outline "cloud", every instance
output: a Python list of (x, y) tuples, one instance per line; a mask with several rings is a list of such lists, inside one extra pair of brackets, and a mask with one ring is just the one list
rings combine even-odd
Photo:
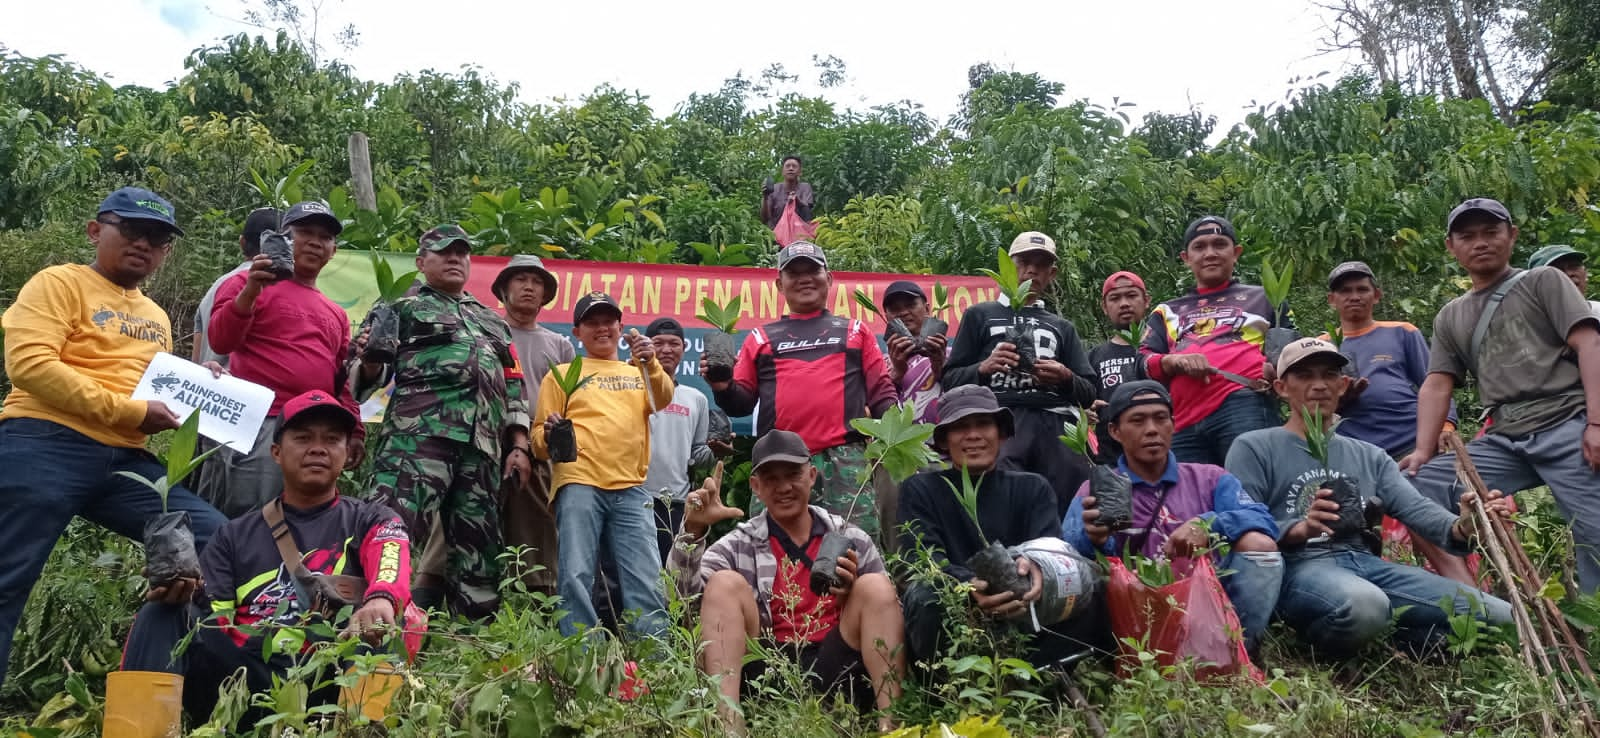
[(174, 0), (158, 3), (158, 15), (163, 22), (187, 36), (191, 35), (201, 27), (205, 19), (203, 15), (203, 8), (197, 3), (190, 0)]

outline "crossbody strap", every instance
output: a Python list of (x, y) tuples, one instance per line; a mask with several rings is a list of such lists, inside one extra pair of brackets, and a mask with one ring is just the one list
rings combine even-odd
[(1493, 316), (1512, 288), (1529, 272), (1525, 270), (1516, 272), (1501, 283), (1490, 296), (1475, 326), (1470, 339), (1467, 362), (1473, 373), (1477, 373), (1477, 359), (1482, 342), (1485, 337)]
[(283, 514), (281, 498), (277, 498), (263, 506), (261, 513), (267, 525), (289, 574), (298, 578), (310, 577), (310, 572), (306, 569)]

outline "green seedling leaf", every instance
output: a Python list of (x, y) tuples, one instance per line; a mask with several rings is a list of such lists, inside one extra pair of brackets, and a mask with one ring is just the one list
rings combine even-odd
[(1337, 323), (1327, 323), (1325, 326), (1326, 332), (1330, 339), (1330, 341), (1335, 348), (1340, 348), (1344, 339), (1341, 328)]
[(720, 305), (708, 297), (702, 300), (702, 313), (696, 316), (718, 330), (731, 335), (737, 333), (737, 324), (742, 304), (742, 298), (734, 295), (726, 305)]
[(1280, 310), (1287, 303), (1292, 285), (1293, 263), (1286, 264), (1281, 273), (1277, 272), (1269, 261), (1264, 260), (1262, 264), (1262, 273), (1263, 287), (1269, 302), (1274, 310)]
[(932, 300), (929, 307), (931, 312), (935, 314), (942, 312), (950, 307), (949, 300), (949, 291), (947, 287), (940, 282), (936, 281), (932, 287)]
[(860, 288), (856, 288), (853, 293), (854, 300), (862, 309), (873, 316), (880, 318), (882, 317), (881, 313), (870, 297)]
[(978, 531), (985, 546), (989, 543), (982, 531), (978, 516), (978, 491), (983, 477), (981, 473), (978, 480), (974, 481), (967, 467), (960, 467), (962, 485), (958, 489), (955, 484), (947, 478), (943, 478), (945, 482), (969, 516)]
[(1090, 425), (1087, 421), (1087, 411), (1080, 408), (1078, 412), (1080, 420), (1073, 422), (1067, 422), (1063, 424), (1064, 434), (1058, 438), (1067, 446), (1076, 452), (1086, 457), (1090, 455), (1089, 439)]
[(1009, 304), (1014, 308), (1019, 308), (1027, 304), (1027, 298), (1032, 286), (1032, 280), (1020, 281), (1015, 265), (1007, 254), (1005, 250), (1000, 250), (996, 270), (980, 269), (979, 271), (995, 282), (1001, 294), (1005, 296)]
[(933, 433), (933, 424), (915, 422), (915, 409), (909, 402), (889, 408), (881, 418), (858, 418), (850, 421), (851, 427), (869, 438), (865, 455), (868, 460), (880, 464), (894, 481), (901, 482), (937, 461), (938, 457), (927, 444)]
[(583, 357), (574, 357), (565, 373), (560, 372), (554, 360), (548, 362), (550, 373), (556, 380), (565, 397), (561, 416), (566, 416), (573, 395), (594, 379), (594, 375), (582, 376), (582, 367)]
[(1130, 346), (1139, 346), (1141, 342), (1143, 327), (1145, 323), (1145, 319), (1139, 319), (1131, 323), (1128, 328), (1114, 331), (1114, 334), (1119, 337)]
[(1301, 407), (1301, 413), (1306, 429), (1307, 451), (1321, 463), (1324, 469), (1329, 468), (1329, 442), (1334, 432), (1334, 427), (1325, 427), (1323, 415), (1319, 407)]

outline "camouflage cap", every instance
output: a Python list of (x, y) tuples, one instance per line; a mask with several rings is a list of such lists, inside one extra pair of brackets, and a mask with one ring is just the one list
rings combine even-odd
[(435, 227), (423, 234), (419, 241), (419, 254), (425, 251), (442, 251), (459, 242), (470, 249), (473, 245), (467, 233), (456, 224), (444, 224)]

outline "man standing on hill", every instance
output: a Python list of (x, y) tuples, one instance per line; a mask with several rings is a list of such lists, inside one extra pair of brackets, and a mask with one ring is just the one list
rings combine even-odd
[[(218, 496), (211, 501), (230, 519), (258, 509), (282, 490), (281, 470), (270, 452), (285, 402), (305, 392), (316, 390), (332, 395), (356, 415), (360, 408), (350, 393), (344, 360), (351, 333), (347, 314), (316, 287), (319, 274), (333, 256), (342, 223), (321, 202), (309, 201), (294, 205), (283, 215), (282, 226), (292, 240), (294, 275), (284, 280), (274, 275), (272, 258), (258, 252), (247, 272), (232, 276), (219, 288), (210, 324), (209, 342), (216, 353), (231, 356), (231, 371), (235, 376), (273, 389), (274, 401), (249, 453), (224, 448), (207, 461), (204, 487)], [(347, 465), (358, 466), (365, 457), (365, 429), (358, 424), (348, 439)]]
[(1180, 462), (1222, 465), (1234, 439), (1245, 432), (1278, 425), (1276, 401), (1257, 389), (1273, 378), (1262, 348), (1268, 328), (1290, 325), (1286, 307), (1270, 305), (1262, 287), (1242, 284), (1233, 275), (1241, 250), (1232, 223), (1219, 216), (1206, 216), (1193, 221), (1185, 231), (1182, 258), (1196, 279), (1196, 286), (1186, 294), (1158, 305), (1146, 322), (1141, 348), (1148, 377), (1170, 386), (1177, 431), (1171, 447)]
[[(162, 265), (179, 230), (171, 203), (150, 191), (128, 187), (108, 195), (85, 230), (97, 253), (93, 264), (50, 266), (28, 280), (3, 316), (6, 372), (13, 386), (0, 409), (0, 538), (6, 543), (5, 565), (0, 567), (0, 680), (3, 684), (13, 636), (29, 594), (56, 542), (77, 514), (130, 539), (142, 540), (145, 521), (161, 513), (164, 503), (152, 488), (116, 473), (125, 470), (154, 480), (164, 475), (164, 467), (144, 449), (149, 435), (180, 426), (180, 419), (162, 402), (129, 399), (154, 355), (173, 348), (169, 316), (139, 290), (139, 284)], [(201, 548), (227, 519), (182, 486), (171, 489), (165, 507), (189, 513), (196, 546)], [(175, 598), (193, 590), (195, 583), (153, 582), (175, 591)]]
[[(1007, 253), (1016, 266), (1019, 280), (1032, 281), (1027, 306), (1012, 306), (1005, 299), (975, 304), (963, 315), (942, 380), (945, 390), (971, 384), (991, 387), (1000, 404), (1014, 414), (1014, 432), (1003, 445), (998, 468), (1038, 473), (1048, 479), (1057, 496), (1057, 518), (1064, 514), (1079, 485), (1088, 478), (1089, 461), (1060, 443), (1064, 422), (1078, 420), (1079, 408), (1091, 407), (1097, 395), (1092, 369), (1073, 323), (1048, 309), (1042, 298), (1057, 276), (1056, 244), (1047, 234), (1026, 231), (1014, 239)], [(1018, 348), (1006, 338), (1007, 329), (1018, 327), (1031, 345), (1035, 357), (1031, 373), (1018, 372)]]
[[(1098, 412), (1107, 405), (1113, 392), (1121, 384), (1146, 378), (1143, 363), (1139, 358), (1139, 347), (1121, 334), (1136, 326), (1142, 327), (1142, 322), (1149, 310), (1149, 296), (1143, 279), (1133, 272), (1120, 271), (1111, 275), (1103, 282), (1101, 307), (1113, 331), (1110, 339), (1088, 350), (1088, 357), (1098, 379), (1098, 397), (1093, 405)], [(1118, 456), (1105, 450), (1112, 445), (1106, 419), (1102, 417), (1095, 428), (1102, 459), (1113, 464)]]
[(394, 378), (395, 390), (385, 414), (381, 443), (375, 453), (370, 495), (399, 512), (414, 540), (428, 540), (433, 514), (439, 514), (448, 550), (445, 587), (456, 612), (474, 619), (493, 616), (499, 605), (499, 555), (502, 549), (497, 492), (504, 479), (514, 476), (519, 484), (527, 484), (533, 470), (522, 371), (506, 321), (464, 291), (470, 272), (471, 241), (458, 225), (440, 225), (421, 236), (416, 262), (425, 282), (415, 295), (403, 298), (392, 305), (399, 319), (399, 348), (393, 364), (363, 363), (356, 392), (361, 398)]
[(779, 182), (766, 184), (762, 191), (761, 219), (769, 229), (776, 226), (788, 204), (793, 201), (798, 217), (807, 222), (812, 221), (815, 195), (812, 187), (809, 183), (800, 181), (802, 162), (798, 155), (787, 155), (781, 162), (782, 178)]
[[(1572, 526), (1579, 585), (1585, 594), (1600, 590), (1600, 419), (1600, 321), (1566, 275), (1553, 268), (1514, 270), (1509, 263), (1518, 232), (1505, 205), (1489, 198), (1473, 198), (1457, 206), (1448, 217), (1446, 247), (1469, 274), (1473, 290), (1445, 305), (1435, 320), (1429, 373), (1418, 395), (1416, 450), (1401, 464), (1416, 476), (1413, 484), (1426, 496), (1454, 511), (1456, 482), (1453, 453), (1434, 458), (1452, 391), (1470, 373), (1474, 375), (1490, 427), (1466, 447), (1489, 488), (1516, 491), (1548, 484), (1563, 516)], [(1447, 552), (1425, 551), (1438, 572), (1463, 582), (1472, 581), (1463, 561)]]
[(758, 437), (775, 428), (799, 433), (813, 454), (818, 488), (813, 498), (818, 505), (842, 515), (854, 509), (849, 521), (885, 542), (893, 535), (879, 530), (893, 524), (896, 487), (882, 469), (872, 478), (873, 499), (858, 499), (858, 477), (867, 467), (864, 437), (849, 426), (850, 419), (867, 416), (879, 417), (898, 399), (876, 339), (860, 321), (831, 315), (825, 308), (833, 283), (822, 248), (799, 240), (778, 252), (778, 284), (789, 312), (780, 320), (752, 331), (741, 346), (732, 381), (709, 382), (717, 404), (731, 416), (749, 415), (760, 404), (755, 430)]

